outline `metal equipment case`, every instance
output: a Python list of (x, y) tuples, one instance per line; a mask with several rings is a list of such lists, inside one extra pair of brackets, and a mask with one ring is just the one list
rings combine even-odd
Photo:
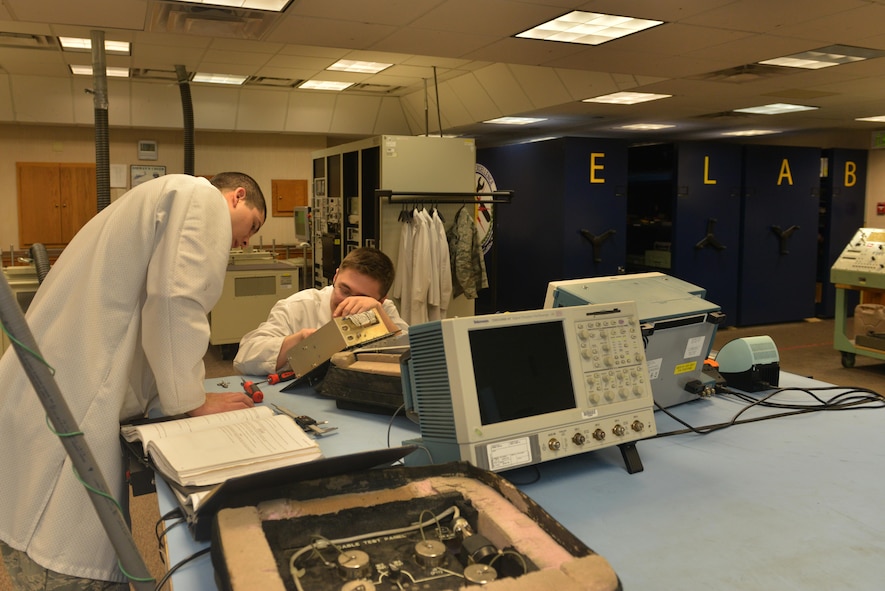
[(237, 344), (244, 335), (266, 320), (269, 312), (275, 303), (299, 291), (302, 284), (301, 277), (302, 265), (297, 265), (291, 261), (274, 259), (272, 253), (263, 251), (253, 252), (233, 251), (231, 255), (221, 295), (210, 315), (210, 345)]
[(841, 352), (843, 367), (854, 367), (857, 353), (879, 359), (885, 359), (885, 349), (861, 345), (847, 325), (847, 319), (849, 315), (849, 296), (859, 292), (861, 305), (885, 306), (885, 270), (882, 265), (885, 261), (885, 229), (869, 228), (859, 228), (834, 263), (830, 272), (830, 280), (835, 288), (835, 305), (834, 348)]
[(645, 350), (654, 401), (658, 406), (667, 407), (693, 400), (706, 393), (703, 387), (706, 381), (703, 372), (704, 362), (709, 354), (718, 327), (724, 318), (719, 306), (704, 299), (707, 292), (702, 288), (662, 273), (651, 272), (646, 273), (550, 282), (544, 308), (550, 308), (630, 300), (635, 301), (640, 322), (651, 332), (647, 339)]
[[(277, 491), (281, 497), (266, 496), (266, 502), (238, 505), (219, 512), (213, 529), (212, 560), (220, 590), (260, 589), (271, 591), (296, 588), (323, 590), (392, 589), (451, 590), (479, 584), (488, 589), (523, 591), (550, 589), (577, 591), (615, 591), (621, 588), (620, 581), (608, 562), (569, 532), (536, 503), (503, 478), (463, 462), (421, 467), (393, 467), (292, 484)], [(451, 507), (458, 508), (458, 518), (449, 519)], [(468, 524), (470, 532), (457, 529), (459, 521)]]

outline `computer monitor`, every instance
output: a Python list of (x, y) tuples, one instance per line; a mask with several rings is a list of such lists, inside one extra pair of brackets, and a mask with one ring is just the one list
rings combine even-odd
[(293, 209), (293, 215), (295, 239), (299, 244), (307, 243), (311, 243), (310, 228), (310, 208), (307, 206), (298, 206)]
[(491, 471), (501, 471), (642, 439), (656, 433), (651, 389), (643, 349), (643, 340), (633, 301), (616, 303), (446, 319), (413, 326), (409, 329), (410, 354), (402, 368), (405, 407), (417, 414), (422, 438), (407, 442), (421, 447), (406, 460), (407, 464), (435, 463), (462, 460)]

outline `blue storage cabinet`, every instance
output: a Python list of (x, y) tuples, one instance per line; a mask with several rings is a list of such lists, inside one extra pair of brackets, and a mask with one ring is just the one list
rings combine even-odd
[(628, 165), (628, 271), (661, 271), (705, 289), (709, 300), (719, 305), (725, 316), (723, 325), (735, 325), (738, 299), (737, 286), (739, 273), (742, 151), (739, 145), (695, 141), (630, 147)]
[(815, 313), (821, 150), (817, 148), (785, 146), (744, 146), (743, 192), (738, 314), (737, 323), (742, 326), (787, 322), (813, 317)]
[[(825, 172), (821, 177), (821, 189), (819, 227), (820, 241), (818, 246), (817, 275), (818, 298), (816, 308), (816, 315), (825, 319), (836, 316), (835, 289), (830, 280), (830, 269), (859, 228), (864, 225), (866, 184), (868, 165), (868, 152), (864, 150), (838, 149), (826, 149), (822, 155), (826, 162)], [(858, 293), (852, 291), (845, 295), (851, 300), (847, 303), (849, 315), (859, 301)]]
[(558, 280), (611, 275), (623, 272), (625, 263), (627, 144), (621, 140), (569, 137), (532, 143), (477, 149), (477, 163), (487, 168), (499, 190), (514, 190), (512, 203), (497, 206), (494, 212), (496, 223), (494, 240), (497, 253), (496, 277), (489, 279), (497, 281), (497, 311), (537, 310), (543, 306), (548, 282)]

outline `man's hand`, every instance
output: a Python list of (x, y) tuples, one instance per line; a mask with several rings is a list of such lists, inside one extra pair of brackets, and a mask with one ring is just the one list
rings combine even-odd
[(365, 312), (374, 309), (383, 310), (381, 302), (369, 296), (354, 296), (345, 297), (333, 312), (333, 317), (345, 317), (354, 314)]
[(391, 319), (384, 309), (383, 302), (367, 296), (349, 296), (343, 300), (333, 312), (333, 317), (343, 317), (375, 309), (387, 329), (389, 333), (397, 333), (401, 330)]
[(253, 407), (254, 403), (252, 399), (243, 392), (206, 392), (206, 403), (187, 413), (190, 416), (199, 416)]
[(275, 370), (279, 370), (288, 364), (288, 357), (289, 351), (299, 343), (318, 330), (314, 328), (305, 328), (284, 338), (279, 351)]

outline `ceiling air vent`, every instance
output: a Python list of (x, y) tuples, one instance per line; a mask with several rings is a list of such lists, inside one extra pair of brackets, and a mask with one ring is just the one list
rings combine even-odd
[(154, 4), (148, 27), (149, 31), (225, 38), (250, 39), (257, 40), (261, 38), (280, 15), (276, 13), (241, 9), (213, 7), (175, 3), (161, 3)]
[(250, 76), (243, 85), (283, 88), (293, 88), (304, 81), (285, 78), (258, 76)]
[(363, 83), (357, 83), (359, 84), (354, 84), (346, 89), (345, 92), (350, 92), (354, 91), (381, 94), (390, 94), (402, 88), (402, 86), (397, 86)]
[(795, 69), (783, 67), (757, 64), (749, 64), (736, 67), (689, 77), (687, 79), (721, 82), (735, 83), (736, 84), (756, 81), (761, 79), (792, 74), (796, 73)]
[(132, 68), (130, 71), (130, 78), (135, 79), (158, 80), (179, 82), (177, 74), (174, 70), (166, 70), (143, 68)]
[(8, 32), (0, 31), (0, 47), (24, 48), (39, 49), (58, 49), (58, 44), (54, 36)]
[(755, 116), (750, 113), (731, 111), (725, 111), (723, 112), (719, 112), (700, 115), (693, 118), (698, 119), (717, 120), (734, 119), (741, 119)]

